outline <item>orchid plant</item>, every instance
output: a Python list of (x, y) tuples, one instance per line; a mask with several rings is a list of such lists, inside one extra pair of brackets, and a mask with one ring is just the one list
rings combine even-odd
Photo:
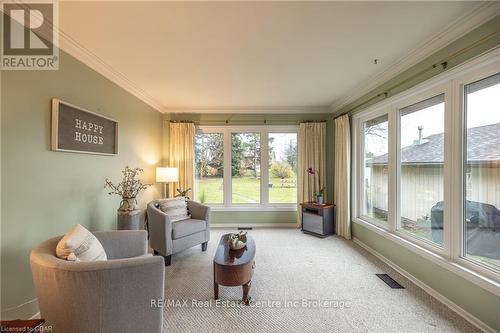
[[(315, 170), (311, 167), (310, 167), (306, 169), (306, 171), (309, 177), (309, 181), (312, 177), (313, 181), (313, 187), (316, 187), (314, 186), (315, 184), (314, 179), (317, 175), (318, 179), (318, 184), (321, 184), (321, 178), (320, 174), (318, 170)], [(316, 197), (320, 197), (324, 196), (324, 193), (326, 189), (327, 188), (323, 186), (323, 187), (319, 189), (320, 190), (314, 192), (314, 196)]]

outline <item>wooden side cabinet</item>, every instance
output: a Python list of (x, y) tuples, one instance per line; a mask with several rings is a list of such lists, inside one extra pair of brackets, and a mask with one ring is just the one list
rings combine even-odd
[(301, 203), (302, 217), (302, 226), (301, 230), (306, 233), (321, 237), (325, 237), (329, 235), (334, 234), (335, 219), (334, 214), (335, 205), (329, 204), (320, 205), (310, 202), (305, 203)]

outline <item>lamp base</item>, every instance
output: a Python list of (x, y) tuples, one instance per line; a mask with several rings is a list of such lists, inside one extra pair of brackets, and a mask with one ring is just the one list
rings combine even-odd
[(167, 199), (170, 197), (169, 192), (169, 185), (168, 183), (164, 183), (164, 198), (168, 198)]

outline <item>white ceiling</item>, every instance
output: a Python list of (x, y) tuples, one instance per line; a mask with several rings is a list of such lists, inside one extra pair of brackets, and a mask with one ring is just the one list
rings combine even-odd
[[(445, 29), (456, 26), (461, 17), (477, 12), (482, 3), (472, 2), (218, 2), (61, 2), (59, 24), (64, 36), (76, 41), (83, 50), (99, 61), (100, 67), (109, 72), (131, 90), (135, 90), (159, 109), (178, 111), (194, 109), (198, 112), (220, 110), (253, 110), (322, 107), (341, 104), (354, 96), (376, 80), (395, 72), (397, 68), (410, 61), (407, 56), (421, 53), (432, 44), (449, 42), (442, 34)], [(372, 64), (375, 58), (379, 59), (379, 65)]]

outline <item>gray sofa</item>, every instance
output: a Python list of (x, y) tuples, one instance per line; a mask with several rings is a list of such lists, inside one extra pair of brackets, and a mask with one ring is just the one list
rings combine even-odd
[(53, 332), (77, 332), (81, 333), (110, 332), (161, 332), (163, 308), (152, 306), (154, 301), (164, 299), (164, 258), (147, 255), (147, 233), (143, 231), (110, 231), (93, 233), (103, 245), (109, 261), (75, 262), (60, 259), (55, 256), (55, 248), (61, 237), (52, 238), (42, 243), (31, 252), (30, 259), (32, 273), (37, 293), (41, 316), (46, 320), (46, 325), (52, 325)]
[(166, 266), (170, 265), (172, 255), (194, 246), (201, 244), (202, 251), (206, 251), (207, 245), (210, 238), (210, 207), (201, 204), (190, 200), (187, 201), (187, 207), (192, 218), (175, 222), (171, 222), (169, 218), (164, 212), (159, 209), (159, 203), (161, 199), (150, 202), (147, 207), (148, 226), (151, 248), (158, 254), (164, 256)]

